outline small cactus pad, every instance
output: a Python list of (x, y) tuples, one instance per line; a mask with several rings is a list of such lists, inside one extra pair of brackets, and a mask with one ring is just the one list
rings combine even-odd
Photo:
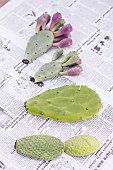
[(63, 70), (63, 69), (60, 63), (54, 61), (50, 61), (52, 62), (46, 63), (41, 67), (40, 67), (38, 71), (35, 75), (34, 77), (35, 81), (36, 82), (40, 82), (46, 80), (47, 80), (54, 77), (59, 75), (59, 72)]
[(74, 156), (86, 156), (95, 152), (99, 149), (100, 145), (98, 140), (94, 137), (89, 135), (80, 135), (73, 137), (68, 140), (64, 143), (64, 151), (68, 154)]
[(63, 49), (62, 48), (58, 48), (54, 54), (52, 58), (52, 61), (54, 61), (58, 59), (63, 53)]
[(34, 34), (30, 39), (27, 45), (24, 58), (23, 62), (27, 60), (29, 61), (29, 63), (33, 61), (38, 57), (42, 55), (49, 50), (52, 46), (54, 37), (52, 32), (48, 30), (41, 30), (43, 31), (39, 31), (39, 32)]
[(32, 98), (28, 100), (25, 104), (26, 110), (30, 113), (35, 115), (40, 116), (46, 117), (54, 120), (58, 120), (68, 122), (74, 122), (79, 120), (88, 119), (92, 117), (98, 112), (101, 107), (101, 101), (97, 93), (93, 90), (85, 86), (80, 86), (70, 85), (66, 85), (68, 86), (64, 86), (53, 89), (48, 90), (39, 95)]
[(60, 75), (61, 76), (78, 76), (82, 71), (82, 67), (80, 66), (81, 62), (81, 60), (78, 56), (75, 51), (68, 52), (70, 53), (66, 56), (66, 60), (64, 59), (63, 61), (59, 62), (55, 61), (63, 54), (63, 50), (62, 48), (58, 48), (54, 54), (52, 59), (53, 60), (48, 63), (46, 63), (39, 68), (39, 70), (35, 73), (34, 77), (31, 77), (30, 80), (35, 83), (38, 83), (55, 77)]
[(15, 147), (17, 152), (27, 157), (28, 157), (40, 160), (52, 160), (58, 157), (62, 154), (64, 150), (64, 146), (62, 142), (57, 138), (52, 136), (46, 135), (32, 135), (34, 136), (29, 136), (21, 138), (20, 139), (16, 141)]

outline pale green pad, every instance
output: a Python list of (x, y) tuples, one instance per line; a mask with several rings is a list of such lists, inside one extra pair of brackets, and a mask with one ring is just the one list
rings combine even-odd
[(52, 78), (56, 76), (58, 76), (60, 71), (63, 71), (63, 69), (60, 63), (52, 61), (48, 63), (46, 63), (40, 68), (39, 69), (37, 73), (35, 74), (34, 79), (35, 77), (35, 82), (39, 82)]
[(25, 106), (27, 111), (30, 113), (34, 114), (34, 115), (46, 117), (55, 120), (59, 120), (69, 122), (74, 122), (79, 120), (88, 119), (92, 117), (98, 112), (101, 107), (101, 101), (97, 93), (93, 90), (85, 86), (80, 86), (70, 85), (66, 85), (68, 86), (64, 86), (46, 91), (39, 95), (32, 98), (27, 101)]
[(73, 137), (68, 140), (64, 143), (64, 151), (68, 154), (74, 156), (86, 156), (95, 152), (98, 150), (100, 145), (98, 140), (94, 137), (89, 135), (80, 135)]
[(20, 139), (16, 141), (16, 145), (15, 147), (17, 152), (27, 157), (28, 157), (40, 160), (52, 160), (58, 157), (62, 154), (64, 150), (64, 146), (62, 142), (57, 138), (52, 136), (46, 135), (32, 135), (34, 136), (29, 136), (21, 138)]
[(47, 30), (42, 30), (44, 31), (39, 31), (39, 32), (34, 34), (30, 39), (27, 45), (25, 53), (24, 59), (26, 59), (30, 62), (34, 61), (36, 58), (42, 55), (49, 50), (52, 46), (54, 37), (52, 32)]

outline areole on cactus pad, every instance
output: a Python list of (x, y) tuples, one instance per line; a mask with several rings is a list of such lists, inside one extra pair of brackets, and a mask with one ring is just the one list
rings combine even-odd
[(51, 21), (49, 29), (46, 28), (47, 25), (50, 21), (51, 17), (49, 14), (45, 13), (38, 17), (36, 25), (36, 30), (35, 34), (31, 37), (27, 45), (24, 57), (25, 58), (21, 61), (26, 64), (33, 62), (37, 57), (38, 57), (42, 55), (49, 50), (52, 46), (57, 47), (66, 47), (71, 45), (72, 44), (72, 40), (70, 37), (70, 32), (73, 30), (71, 25), (69, 24), (64, 25), (65, 23), (64, 19), (62, 19), (62, 17), (61, 13), (58, 12), (54, 14)]
[(81, 120), (85, 120), (91, 118), (97, 114), (100, 109), (102, 105), (101, 100), (98, 95), (95, 91), (85, 86), (80, 86), (70, 85), (66, 85), (68, 86), (64, 86), (49, 90), (46, 91), (37, 96), (35, 96), (27, 101), (26, 100), (25, 107), (27, 111), (28, 112), (35, 115), (44, 117), (49, 118), (54, 120), (58, 120), (68, 122), (73, 122)]

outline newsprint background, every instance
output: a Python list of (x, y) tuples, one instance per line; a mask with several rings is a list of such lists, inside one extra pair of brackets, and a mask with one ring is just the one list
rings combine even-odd
[[(113, 0), (33, 0), (11, 0), (0, 9), (0, 169), (9, 170), (113, 170), (113, 93)], [(55, 12), (61, 12), (64, 19), (66, 19), (66, 23), (70, 23), (73, 27), (72, 38), (74, 43), (69, 47), (64, 49), (64, 56), (71, 50), (76, 50), (79, 56), (82, 60), (83, 71), (80, 76), (74, 77), (60, 77), (49, 80), (45, 82), (43, 88), (29, 81), (29, 77), (34, 75), (34, 74), (43, 63), (50, 61), (55, 50), (54, 48), (27, 66), (19, 64), (23, 58), (24, 53), (28, 39), (34, 34), (35, 30), (36, 18), (46, 11), (52, 16)], [(24, 102), (31, 97), (43, 92), (43, 91), (65, 85), (72, 85), (70, 84), (85, 85), (97, 91), (102, 101), (102, 108), (95, 117), (89, 120), (72, 123), (66, 123), (58, 121), (53, 121), (45, 118), (37, 117), (27, 113), (24, 108)], [(95, 136), (100, 141), (101, 145), (100, 149), (95, 153), (89, 156), (83, 157), (73, 157), (63, 153), (59, 158), (53, 161), (39, 161), (26, 158), (16, 153), (14, 146), (16, 140), (21, 137), (34, 134), (47, 134), (55, 136), (62, 140), (63, 142), (73, 136), (80, 134), (89, 134)]]

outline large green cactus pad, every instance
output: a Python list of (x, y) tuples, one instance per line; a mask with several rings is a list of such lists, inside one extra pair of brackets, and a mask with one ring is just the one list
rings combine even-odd
[(29, 136), (21, 138), (16, 141), (15, 147), (17, 152), (27, 157), (28, 157), (41, 160), (52, 160), (58, 157), (62, 154), (64, 150), (64, 146), (62, 142), (57, 138), (52, 136), (46, 135), (32, 135), (34, 136)]
[(28, 62), (32, 62), (33, 61), (38, 57), (42, 55), (52, 47), (53, 43), (53, 41), (54, 37), (52, 32), (48, 30), (41, 30), (43, 31), (39, 31), (39, 32), (34, 34), (30, 39), (27, 45), (24, 57), (24, 61), (23, 59), (24, 63), (27, 59)]
[(74, 122), (79, 120), (88, 119), (92, 117), (98, 112), (101, 107), (101, 101), (97, 93), (93, 90), (85, 86), (80, 86), (70, 85), (66, 85), (68, 86), (64, 86), (46, 91), (41, 94), (30, 99), (25, 103), (26, 110), (30, 113), (35, 114), (33, 115), (41, 116), (55, 120), (59, 120), (69, 122)]
[(89, 135), (77, 135), (79, 136), (75, 136), (71, 138), (64, 143), (64, 151), (68, 154), (69, 154), (73, 156), (86, 156), (95, 152), (98, 150), (100, 145), (98, 140), (94, 137)]

